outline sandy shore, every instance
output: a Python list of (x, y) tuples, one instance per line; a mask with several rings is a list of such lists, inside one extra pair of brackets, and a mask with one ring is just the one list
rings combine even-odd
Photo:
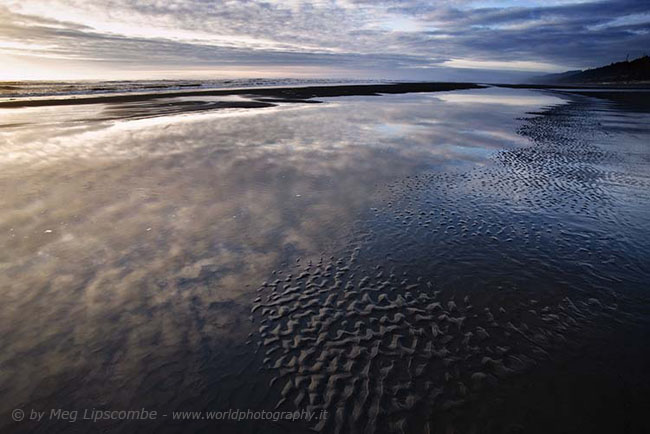
[[(228, 89), (201, 91), (190, 91), (155, 93), (109, 95), (81, 97), (73, 96), (61, 98), (18, 99), (0, 102), (0, 108), (39, 107), (107, 103), (121, 103), (136, 102), (175, 97), (216, 96), (230, 96), (234, 95), (251, 96), (255, 99), (262, 98), (268, 103), (275, 102), (303, 102), (312, 98), (363, 95), (394, 94), (421, 92), (432, 92), (479, 88), (484, 87), (474, 83), (397, 83), (395, 84), (327, 86), (317, 86), (286, 88)], [(232, 103), (237, 107), (241, 107), (241, 103)]]

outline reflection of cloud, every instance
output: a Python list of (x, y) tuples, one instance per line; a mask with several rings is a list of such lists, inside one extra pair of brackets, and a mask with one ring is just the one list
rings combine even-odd
[[(370, 205), (376, 186), (423, 169), (484, 160), (485, 154), (508, 145), (508, 133), (521, 106), (483, 114), (483, 108), (445, 102), (431, 95), (396, 95), (344, 98), (318, 105), (292, 105), (269, 109), (254, 109), (235, 115), (205, 114), (112, 123), (70, 123), (71, 118), (102, 116), (100, 106), (57, 107), (55, 120), (29, 108), (11, 111), (14, 122), (33, 122), (30, 126), (3, 129), (3, 155), (22, 152), (21, 159), (0, 159), (0, 233), (4, 234), (0, 251), (0, 283), (4, 305), (0, 319), (5, 344), (0, 361), (4, 367), (0, 380), (11, 391), (1, 404), (2, 410), (32, 398), (34, 392), (60, 397), (61, 385), (76, 384), (66, 399), (101, 396), (103, 402), (147, 393), (153, 385), (173, 380), (156, 376), (162, 366), (189, 382), (196, 381), (203, 353), (219, 353), (228, 339), (242, 340), (250, 330), (247, 308), (256, 287), (286, 260), (316, 258), (338, 240), (345, 239), (353, 221)], [(384, 124), (399, 126), (397, 134), (381, 128)], [(46, 377), (57, 390), (41, 389)], [(514, 90), (501, 90), (508, 95), (533, 93)], [(461, 131), (471, 118), (473, 128)], [(76, 387), (81, 376), (85, 387)]]
[(541, 104), (546, 105), (551, 105), (557, 102), (557, 98), (552, 96), (528, 95), (492, 95), (488, 93), (481, 94), (448, 93), (438, 97), (445, 102), (468, 104), (492, 104), (500, 106), (504, 105), (517, 106), (533, 106)]
[(489, 70), (542, 70), (590, 66), (621, 58), (626, 53), (640, 55), (648, 44), (649, 8), (647, 2), (633, 0), (588, 2), (497, 2), (489, 8), (470, 1), (425, 2), (421, 0), (347, 1), (302, 1), (298, 2), (242, 1), (222, 2), (218, 5), (196, 0), (181, 0), (170, 3), (123, 0), (89, 2), (78, 0), (11, 0), (0, 12), (0, 42), (7, 44), (19, 42), (38, 48), (18, 52), (10, 47), (0, 48), (0, 55), (48, 57), (68, 60), (67, 66), (118, 69), (129, 72), (177, 69), (179, 65), (196, 70), (206, 67), (215, 69), (264, 74), (273, 69), (285, 75), (293, 75), (289, 67), (302, 68), (318, 67), (368, 76), (389, 75), (425, 78), (436, 72), (438, 78), (449, 77), (447, 64), (468, 77), (481, 77), (474, 68)]
[[(228, 109), (97, 124), (91, 122), (78, 124), (77, 119), (102, 119), (106, 111), (120, 113), (122, 105), (135, 109), (139, 105), (146, 107), (146, 103), (128, 104), (67, 106), (65, 111), (58, 107), (27, 108), (6, 110), (3, 119), (7, 124), (25, 124), (21, 127), (0, 130), (0, 138), (4, 138), (0, 163), (40, 165), (63, 159), (78, 158), (127, 159), (171, 155), (206, 146), (204, 138), (214, 133), (222, 149), (255, 144), (253, 152), (258, 152), (268, 147), (289, 146), (295, 151), (327, 152), (340, 150), (351, 143), (366, 143), (370, 146), (386, 143), (393, 146), (407, 138), (410, 143), (419, 143), (421, 153), (437, 152), (428, 145), (440, 142), (441, 135), (449, 136), (450, 140), (464, 128), (466, 117), (474, 117), (473, 125), (489, 125), (495, 118), (489, 113), (473, 114), (473, 108), (460, 105), (477, 103), (498, 104), (502, 112), (506, 105), (529, 107), (557, 103), (559, 99), (551, 96), (500, 89), (485, 89), (478, 91), (441, 92), (427, 96), (430, 104), (437, 104), (441, 101), (455, 103), (444, 105), (444, 111), (432, 118), (428, 113), (423, 113), (421, 103), (409, 104), (409, 97), (381, 97), (393, 101), (390, 105), (365, 104), (363, 97), (354, 103), (348, 97), (341, 104), (338, 99), (330, 99), (325, 107), (301, 104), (292, 104), (260, 109)], [(35, 119), (47, 119), (49, 123), (33, 128), (31, 122)], [(351, 104), (359, 104), (364, 108), (358, 114), (350, 110)], [(330, 123), (319, 122), (315, 114), (329, 116)], [(74, 128), (61, 129), (59, 122), (73, 122)], [(263, 131), (267, 134), (266, 144), (257, 143)], [(249, 125), (253, 118), (255, 127), (242, 128), (243, 123)], [(348, 126), (331, 130), (332, 124)], [(284, 123), (291, 122), (283, 128), (279, 128), (280, 120)], [(364, 130), (365, 136), (359, 136), (359, 128)], [(482, 140), (478, 146), (485, 147), (486, 143)], [(269, 137), (276, 137), (269, 145)], [(327, 141), (313, 141), (327, 137)], [(301, 153), (286, 157), (293, 158)], [(296, 141), (297, 134), (302, 140)]]

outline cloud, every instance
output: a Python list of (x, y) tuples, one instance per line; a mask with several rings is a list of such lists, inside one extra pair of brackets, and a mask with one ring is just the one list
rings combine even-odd
[(107, 0), (90, 2), (83, 0), (9, 0), (6, 7), (0, 9), (0, 57), (63, 60), (105, 71), (142, 69), (163, 71), (170, 68), (202, 69), (255, 68), (264, 73), (285, 72), (291, 67), (321, 70), (324, 75), (338, 73), (392, 78), (409, 77), (436, 79), (453, 69), (488, 70), (553, 71), (593, 66), (623, 58), (626, 54), (641, 55), (650, 42), (650, 6), (646, 1), (634, 0), (587, 2), (460, 1), (388, 0), (372, 1), (364, 0), (272, 1), (240, 0), (215, 3), (201, 0)]

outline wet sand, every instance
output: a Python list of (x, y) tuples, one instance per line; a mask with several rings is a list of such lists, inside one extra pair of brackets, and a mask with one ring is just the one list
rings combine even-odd
[[(108, 95), (87, 97), (82, 96), (55, 98), (46, 97), (38, 98), (19, 98), (7, 101), (0, 101), (0, 108), (39, 107), (90, 104), (115, 103), (125, 103), (154, 100), (161, 98), (224, 96), (236, 95), (251, 96), (257, 99), (286, 102), (303, 102), (310, 99), (320, 97), (355, 96), (366, 95), (393, 94), (420, 92), (431, 92), (478, 88), (482, 86), (474, 83), (407, 83), (385, 84), (329, 86), (312, 86), (285, 88), (281, 87), (273, 88), (259, 88), (185, 91), (177, 92)], [(241, 105), (232, 105), (237, 109)], [(250, 107), (258, 107), (257, 104)]]
[[(650, 353), (642, 344), (650, 334), (647, 285), (650, 240), (645, 228), (649, 221), (645, 154), (643, 140), (622, 147), (597, 112), (607, 111), (609, 105), (576, 95), (568, 104), (550, 109), (526, 121), (519, 133), (533, 140), (534, 146), (496, 153), (493, 166), (458, 173), (413, 176), (389, 189), (395, 194), (373, 213), (357, 246), (346, 256), (293, 271), (293, 277), (269, 282), (260, 289), (264, 295), (252, 309), (260, 313), (260, 342), (270, 355), (264, 364), (277, 375), (279, 406), (305, 402), (336, 415), (315, 428), (329, 432), (615, 432), (623, 426), (630, 432), (642, 432), (650, 428), (641, 402), (650, 389), (650, 377), (644, 372)], [(628, 124), (629, 131), (636, 136), (637, 129)]]
[[(601, 98), (520, 90), (482, 89), (443, 93), (323, 99), (323, 104), (288, 103), (266, 108), (139, 119), (106, 115), (129, 109), (128, 104), (72, 111), (58, 123), (26, 126), (17, 111), (4, 150), (0, 228), (7, 234), (1, 259), (6, 306), (0, 317), (4, 350), (2, 416), (14, 407), (137, 407), (190, 411), (240, 408), (329, 411), (329, 418), (313, 423), (266, 422), (220, 423), (217, 430), (230, 432), (614, 432), (623, 424), (632, 433), (647, 429), (642, 400), (650, 390), (646, 369), (650, 357), (644, 344), (648, 336), (649, 220), (647, 114)], [(214, 431), (214, 421), (176, 422), (161, 420), (148, 424), (106, 423), (100, 427), (110, 432)], [(89, 423), (2, 424), (14, 432), (83, 432), (98, 427)]]

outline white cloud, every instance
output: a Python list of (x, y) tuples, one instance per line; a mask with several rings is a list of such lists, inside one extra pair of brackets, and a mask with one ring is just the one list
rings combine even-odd
[(566, 67), (548, 63), (532, 61), (489, 61), (466, 59), (451, 59), (443, 62), (443, 65), (448, 67), (472, 69), (493, 70), (533, 71), (544, 72), (556, 72), (565, 70)]
[(45, 66), (47, 59), (87, 59), (86, 67), (115, 72), (116, 67), (128, 72), (137, 63), (142, 70), (195, 70), (212, 68), (216, 71), (242, 69), (321, 68), (324, 75), (345, 70), (372, 75), (388, 72), (393, 76), (436, 79), (441, 67), (473, 70), (532, 71), (558, 71), (616, 60), (622, 53), (641, 54), (649, 44), (647, 17), (650, 12), (647, 2), (629, 0), (592, 2), (558, 1), (531, 2), (510, 0), (483, 2), (456, 0), (433, 2), (422, 0), (248, 0), (212, 2), (197, 0), (5, 0), (0, 8), (0, 56), (42, 57)]

